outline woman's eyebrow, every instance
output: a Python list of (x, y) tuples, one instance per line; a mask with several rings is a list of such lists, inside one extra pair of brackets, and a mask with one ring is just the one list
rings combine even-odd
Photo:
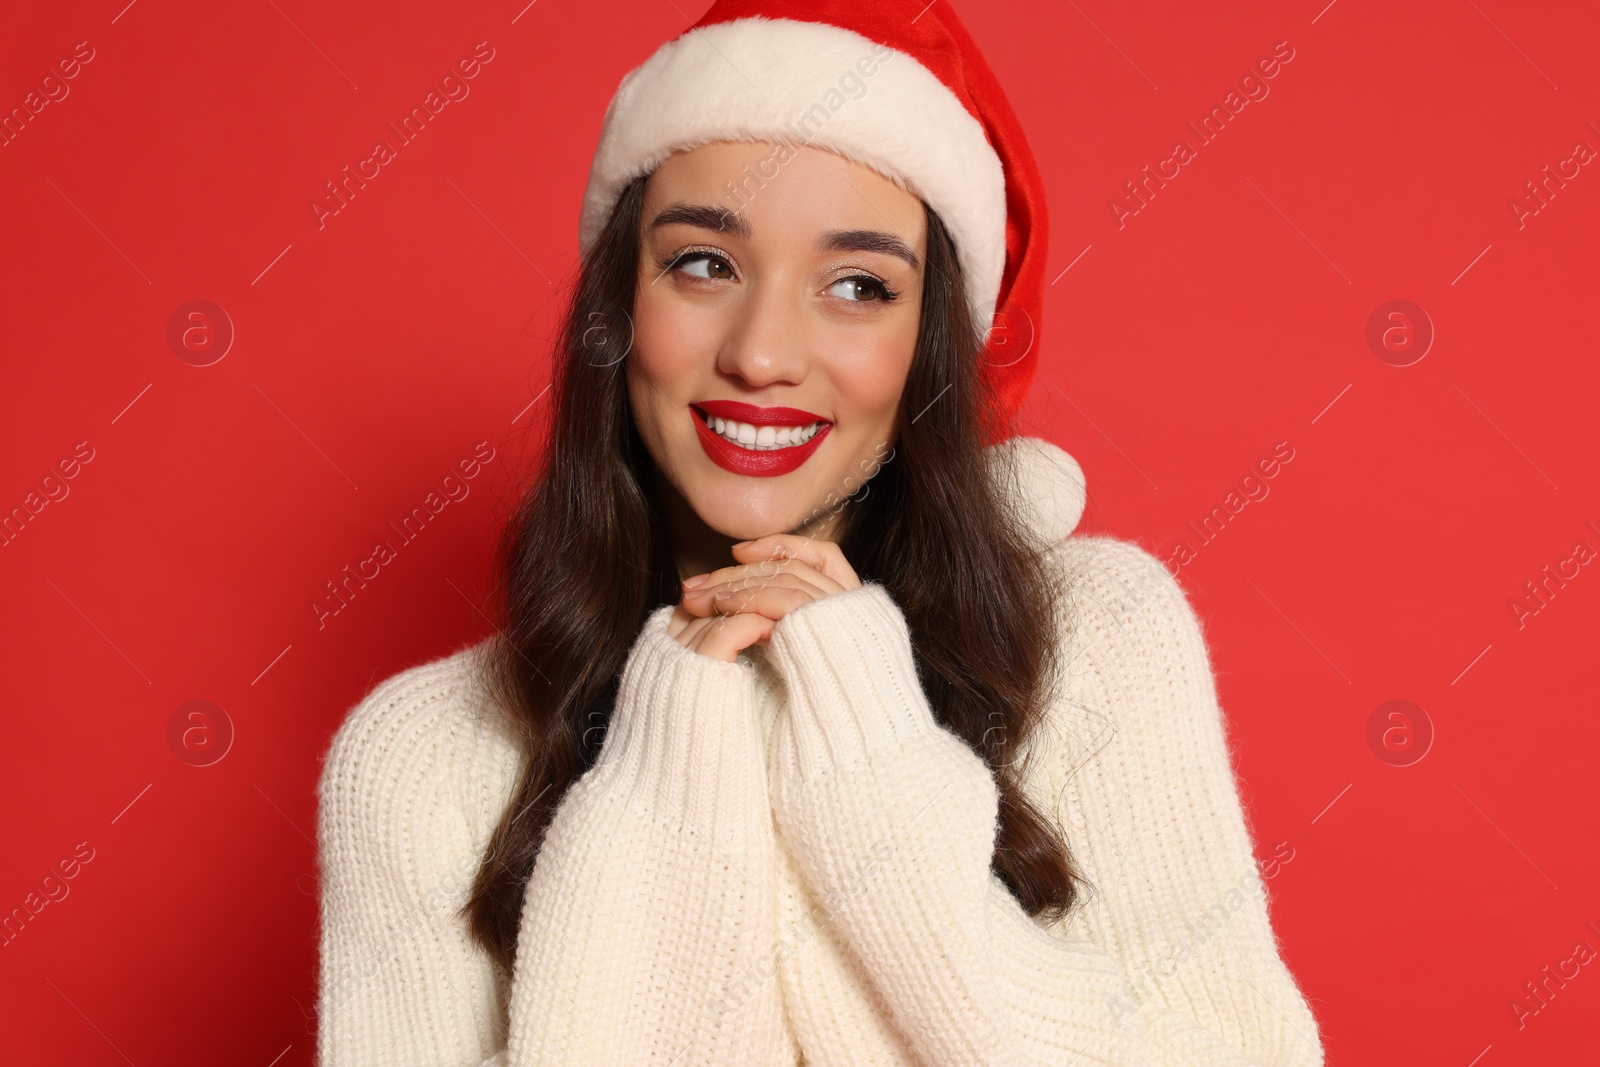
[(914, 270), (920, 270), (919, 257), (897, 236), (880, 231), (870, 230), (836, 230), (825, 233), (819, 237), (816, 246), (818, 251), (846, 252), (851, 251), (863, 251), (883, 253), (901, 258)]
[[(753, 229), (743, 214), (723, 207), (676, 202), (663, 209), (651, 222), (651, 229), (672, 224), (685, 224), (734, 236), (746, 240), (753, 238)], [(815, 248), (821, 252), (867, 251), (891, 255), (902, 259), (914, 270), (920, 270), (920, 260), (914, 251), (895, 235), (875, 230), (833, 230), (820, 235)]]
[(722, 207), (675, 202), (664, 209), (655, 217), (651, 224), (652, 229), (671, 224), (684, 224), (729, 234), (747, 240), (752, 237), (752, 229), (747, 219), (741, 214)]

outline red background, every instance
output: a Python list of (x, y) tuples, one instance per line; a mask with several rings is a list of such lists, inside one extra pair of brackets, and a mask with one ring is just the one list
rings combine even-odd
[[(313, 787), (330, 734), (372, 683), (487, 632), (488, 550), (526, 466), (560, 290), (575, 267), (578, 204), (605, 104), (622, 76), (706, 6), (667, 2), (325, 5), (286, 0), (225, 6), (110, 2), (10, 6), (0, 44), (0, 106), (9, 111), (85, 39), (95, 56), (0, 154), (5, 213), (0, 508), (16, 507), (83, 441), (94, 456), (0, 553), (5, 698), (0, 909), (15, 908), (80, 841), (95, 855), (0, 954), (8, 1062), (294, 1065), (313, 1059), (317, 921)], [(1052, 249), (1042, 369), (1024, 416), (1083, 463), (1091, 495), (1084, 527), (1136, 540), (1163, 557), (1281, 440), (1295, 456), (1179, 574), (1205, 624), (1261, 857), (1286, 840), (1295, 856), (1270, 882), (1276, 928), (1338, 1064), (1561, 1065), (1591, 1059), (1600, 1013), (1600, 965), (1587, 965), (1519, 1029), (1509, 1002), (1583, 941), (1600, 951), (1595, 704), (1600, 565), (1585, 566), (1519, 626), (1510, 602), (1582, 542), (1600, 550), (1595, 295), (1600, 165), (1588, 164), (1521, 226), (1508, 203), (1582, 141), (1600, 151), (1600, 23), (1587, 5), (1469, 3), (1122, 4), (955, 0), (1029, 131), (1049, 187)], [(495, 50), (469, 89), (321, 229), (308, 204), (482, 40)], [(484, 440), (497, 457), (420, 537), (320, 630), (310, 604)], [(1120, 229), (1107, 203), (1284, 40), (1295, 55), (1226, 129)], [(219, 304), (237, 333), (224, 359), (202, 368), (178, 359), (165, 336), (174, 309), (195, 298)], [(1367, 345), (1367, 319), (1391, 298), (1419, 304), (1437, 332), (1422, 360), (1395, 367)], [(196, 698), (222, 706), (236, 734), (220, 763), (190, 766), (167, 743), (173, 710)], [(1419, 704), (1436, 734), (1422, 761), (1395, 767), (1366, 740), (1372, 712), (1392, 698)]]

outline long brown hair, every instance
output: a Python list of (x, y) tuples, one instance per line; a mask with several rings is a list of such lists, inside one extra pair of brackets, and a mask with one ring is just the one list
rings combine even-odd
[[(567, 791), (597, 760), (626, 658), (649, 612), (680, 597), (673, 538), (651, 493), (656, 469), (633, 424), (624, 375), (640, 249), (644, 175), (628, 186), (580, 271), (557, 343), (543, 461), (502, 535), (496, 559), (501, 625), (488, 650), (486, 683), (517, 726), (526, 762), (479, 869), (465, 910), (474, 938), (508, 971), (513, 967), (523, 897), (546, 829)], [(996, 771), (1001, 821), (992, 867), (1029, 914), (1053, 923), (1074, 904), (1079, 876), (1064, 841), (1021, 792), (1018, 753), (1044, 715), (1058, 648), (1060, 590), (1013, 512), (983, 443), (989, 410), (977, 359), (983, 340), (971, 321), (953, 241), (936, 213), (926, 206), (927, 244), (919, 335), (901, 402), (900, 434), (891, 458), (843, 509), (838, 543), (860, 578), (882, 583), (907, 619), (920, 677), (937, 721), (967, 742)]]

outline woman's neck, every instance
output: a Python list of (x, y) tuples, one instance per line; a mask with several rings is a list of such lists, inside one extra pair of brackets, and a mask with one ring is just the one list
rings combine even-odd
[(730, 547), (739, 539), (724, 535), (708, 526), (673, 487), (662, 478), (658, 494), (676, 552), (676, 564), (680, 581), (694, 575), (705, 573), (735, 564)]

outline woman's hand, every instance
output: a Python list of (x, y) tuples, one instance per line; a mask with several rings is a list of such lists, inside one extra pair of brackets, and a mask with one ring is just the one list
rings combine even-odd
[(768, 640), (777, 622), (795, 608), (834, 593), (859, 588), (862, 583), (836, 543), (786, 534), (776, 534), (733, 545), (732, 554), (741, 563), (686, 580), (684, 595), (669, 624), (669, 633), (681, 644), (709, 657), (732, 663), (744, 648)]

